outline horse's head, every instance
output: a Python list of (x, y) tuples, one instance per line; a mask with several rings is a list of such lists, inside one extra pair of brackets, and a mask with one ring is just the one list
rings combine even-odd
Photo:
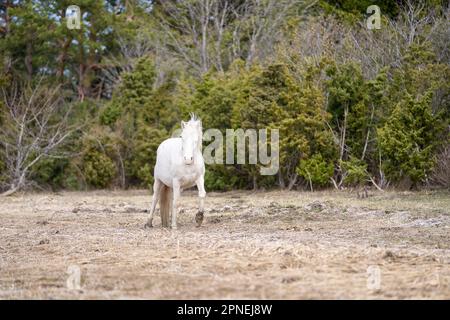
[(182, 143), (182, 150), (183, 160), (185, 164), (189, 165), (193, 163), (196, 151), (201, 150), (202, 138), (202, 127), (201, 120), (197, 118), (194, 114), (191, 114), (191, 118), (188, 122), (182, 121), (181, 123), (182, 131), (181, 135)]

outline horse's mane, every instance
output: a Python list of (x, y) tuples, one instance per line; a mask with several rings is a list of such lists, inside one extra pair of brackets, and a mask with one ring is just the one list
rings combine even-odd
[[(201, 119), (194, 113), (192, 111), (190, 114), (190, 119), (187, 124), (198, 125), (199, 129), (199, 140), (202, 141), (203, 134), (202, 125)], [(202, 145), (200, 142), (199, 147), (199, 148), (201, 152)]]
[(190, 115), (191, 118), (190, 118), (189, 122), (193, 122), (200, 121), (200, 119), (195, 113), (191, 112)]

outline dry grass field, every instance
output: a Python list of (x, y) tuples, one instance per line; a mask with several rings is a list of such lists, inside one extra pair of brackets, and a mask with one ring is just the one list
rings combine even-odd
[[(194, 221), (197, 200), (195, 192), (185, 192), (182, 197), (177, 232), (161, 228), (159, 217), (155, 218), (153, 229), (144, 229), (151, 198), (148, 191), (102, 191), (98, 192), (66, 192), (55, 194), (22, 194), (0, 199), (0, 299), (127, 299), (131, 298), (160, 299), (184, 298), (189, 299), (253, 298), (272, 299), (411, 299), (450, 299), (450, 194), (445, 192), (372, 192), (367, 199), (357, 199), (356, 194), (347, 192), (247, 192), (209, 193), (206, 202), (205, 220), (202, 227), (196, 229)], [(74, 265), (81, 273), (80, 289), (68, 288), (66, 283), (72, 269)]]

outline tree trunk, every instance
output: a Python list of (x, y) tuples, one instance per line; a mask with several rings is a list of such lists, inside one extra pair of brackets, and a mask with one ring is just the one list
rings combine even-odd
[(340, 160), (343, 160), (345, 149), (346, 130), (347, 124), (348, 107), (346, 104), (344, 111), (344, 120), (343, 127), (341, 135), (342, 138), (340, 148)]
[(285, 182), (283, 176), (281, 172), (281, 170), (279, 170), (278, 173), (278, 177), (279, 187), (283, 189), (285, 188)]
[(9, 196), (13, 194), (19, 190), (19, 187), (12, 187), (12, 188), (6, 191), (1, 194), (0, 193), (0, 197), (4, 197)]
[(25, 174), (23, 173), (16, 179), (14, 179), (18, 181), (12, 183), (9, 190), (6, 191), (1, 194), (0, 195), (1, 196), (9, 196), (20, 190), (24, 185), (25, 183)]
[[(61, 51), (57, 58), (58, 66), (57, 74), (56, 75), (62, 85), (63, 81), (64, 83), (64, 77), (65, 63), (67, 58), (68, 50), (72, 41), (72, 37), (69, 36), (67, 39), (63, 40), (62, 39), (59, 43), (61, 47), (60, 51)], [(63, 9), (61, 12), (61, 20), (63, 20), (66, 16), (66, 11)]]
[(253, 175), (253, 190), (255, 190), (255, 192), (258, 188), (257, 180), (257, 176), (255, 175)]
[(32, 60), (32, 56), (33, 52), (32, 49), (32, 45), (31, 41), (28, 41), (26, 47), (25, 65), (27, 72), (27, 77), (28, 81), (31, 81), (32, 79), (33, 71)]
[(292, 190), (292, 189), (297, 181), (298, 176), (296, 172), (292, 178), (291, 178), (289, 182), (288, 189), (289, 191)]

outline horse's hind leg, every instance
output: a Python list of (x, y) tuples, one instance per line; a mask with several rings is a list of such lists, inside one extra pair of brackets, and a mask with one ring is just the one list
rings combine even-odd
[(204, 201), (206, 194), (204, 187), (204, 179), (203, 175), (201, 176), (200, 176), (196, 182), (196, 184), (198, 189), (199, 199), (199, 210), (197, 214), (196, 215), (195, 220), (197, 224), (197, 227), (200, 227), (203, 221), (204, 215)]
[(172, 209), (172, 219), (171, 228), (174, 230), (178, 229), (177, 228), (177, 211), (178, 207), (177, 206), (177, 202), (180, 196), (181, 191), (180, 184), (179, 180), (174, 178), (172, 183), (173, 185), (173, 190)]
[(159, 179), (155, 179), (153, 187), (153, 195), (152, 202), (150, 210), (150, 215), (146, 224), (145, 223), (145, 227), (152, 227), (152, 223), (155, 210), (159, 199), (162, 186), (163, 186), (161, 181)]

